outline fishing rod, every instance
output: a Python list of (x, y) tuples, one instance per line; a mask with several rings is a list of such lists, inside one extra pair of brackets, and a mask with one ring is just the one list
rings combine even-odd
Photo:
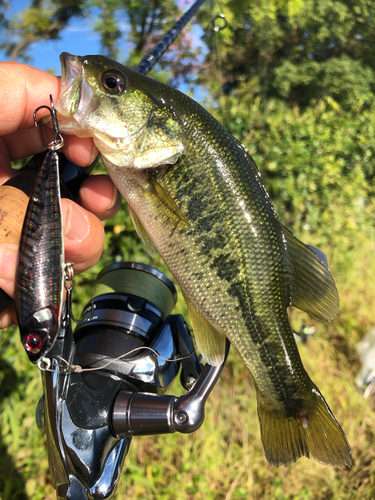
[(142, 59), (135, 69), (139, 74), (145, 75), (154, 67), (156, 63), (188, 23), (197, 11), (203, 4), (207, 0), (197, 0), (191, 7), (174, 25), (164, 36), (160, 42)]

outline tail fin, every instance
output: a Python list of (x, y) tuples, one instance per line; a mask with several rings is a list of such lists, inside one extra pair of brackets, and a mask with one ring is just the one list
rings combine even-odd
[(272, 407), (258, 391), (258, 413), (264, 452), (269, 463), (277, 467), (281, 465), (286, 466), (294, 462), (303, 455), (309, 458), (310, 454), (318, 462), (343, 468), (348, 468), (352, 466), (351, 450), (345, 435), (318, 389), (314, 388), (307, 404), (299, 410), (295, 411), (293, 415), (286, 416)]

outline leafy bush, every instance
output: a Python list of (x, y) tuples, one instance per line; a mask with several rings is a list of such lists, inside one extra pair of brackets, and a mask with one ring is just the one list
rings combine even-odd
[(339, 245), (344, 248), (352, 247), (360, 235), (367, 235), (373, 224), (375, 212), (374, 193), (375, 155), (374, 116), (364, 103), (358, 103), (358, 107), (350, 113), (343, 112), (337, 102), (329, 98), (305, 109), (287, 107), (283, 101), (272, 100), (262, 107), (260, 99), (250, 103), (240, 90), (235, 97), (228, 98), (232, 103), (226, 106), (226, 125), (247, 147), (257, 163), (267, 189), (282, 221), (298, 234), (308, 231), (324, 245)]

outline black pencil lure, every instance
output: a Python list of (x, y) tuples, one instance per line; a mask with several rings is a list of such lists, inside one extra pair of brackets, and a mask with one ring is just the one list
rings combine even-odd
[(56, 150), (62, 147), (64, 142), (58, 128), (56, 113), (51, 96), (51, 108), (44, 106), (37, 108), (34, 113), (34, 122), (37, 127), (36, 115), (39, 109), (46, 108), (50, 111), (55, 129), (55, 138), (48, 146), (48, 151), (38, 173), (34, 183), (24, 221), (20, 242), (16, 279), (15, 294), (15, 305), (22, 343), (31, 361), (36, 363), (49, 352), (55, 341), (60, 328), (63, 297), (64, 276), (65, 272), (59, 172), (59, 158)]

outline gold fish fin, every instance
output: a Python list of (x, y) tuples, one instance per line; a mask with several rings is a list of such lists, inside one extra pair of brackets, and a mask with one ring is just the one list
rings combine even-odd
[(185, 302), (186, 302), (188, 309), (189, 317), (191, 321), (195, 337), (198, 347), (206, 362), (207, 363), (213, 366), (217, 366), (223, 363), (225, 356), (226, 337), (216, 330), (214, 328), (184, 293)]
[(238, 140), (235, 137), (234, 139), (237, 145), (244, 155), (251, 169), (258, 184), (261, 189), (266, 200), (274, 214), (277, 218), (279, 220), (278, 216), (265, 186), (264, 186), (261, 174), (255, 162), (251, 156), (247, 148)]
[(287, 274), (291, 278), (289, 282), (290, 286), (291, 301), (290, 305), (294, 306), (306, 312), (316, 318), (323, 321), (330, 321), (337, 314), (339, 306), (339, 297), (334, 280), (328, 268), (314, 251), (296, 238), (286, 227), (281, 224), (282, 230), (286, 239), (286, 246)]
[(150, 185), (152, 190), (156, 195), (161, 204), (160, 208), (164, 211), (165, 215), (169, 218), (175, 227), (183, 228), (187, 228), (189, 225), (189, 221), (182, 212), (175, 202), (167, 192), (158, 182), (150, 171), (149, 179)]
[(166, 108), (154, 110), (143, 133), (137, 142), (134, 164), (134, 168), (150, 168), (165, 164), (174, 164), (185, 150), (184, 144), (182, 140), (182, 135), (179, 123), (173, 115), (171, 111)]
[[(269, 463), (277, 467), (281, 465), (286, 466), (294, 462), (301, 456), (312, 456), (317, 462), (342, 468), (352, 467), (353, 463), (351, 456), (351, 450), (345, 435), (318, 389), (314, 386), (306, 399), (306, 405), (294, 410), (294, 415), (286, 416), (276, 410), (268, 400), (257, 391), (258, 409), (262, 441), (265, 455)], [(300, 404), (304, 405), (305, 401)]]
[(140, 220), (136, 214), (130, 206), (128, 206), (131, 219), (138, 235), (142, 242), (146, 250), (153, 259), (157, 254), (157, 250), (149, 236)]

